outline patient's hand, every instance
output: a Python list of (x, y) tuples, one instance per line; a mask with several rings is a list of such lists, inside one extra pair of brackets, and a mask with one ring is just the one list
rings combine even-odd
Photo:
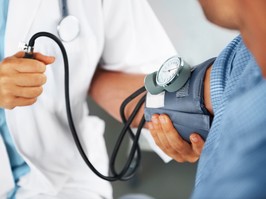
[(199, 134), (193, 133), (190, 137), (191, 144), (186, 141), (182, 138), (174, 127), (171, 120), (170, 119), (167, 115), (163, 114), (159, 115), (155, 114), (150, 122), (148, 122), (148, 127), (157, 145), (168, 155), (178, 162), (190, 162), (192, 163), (197, 161), (198, 160), (205, 142), (203, 140)]

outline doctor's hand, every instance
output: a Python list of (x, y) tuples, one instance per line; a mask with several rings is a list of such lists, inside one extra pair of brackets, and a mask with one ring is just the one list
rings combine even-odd
[(0, 108), (12, 109), (17, 106), (24, 106), (31, 105), (36, 102), (37, 98), (42, 92), (43, 88), (42, 87), (46, 81), (46, 77), (44, 73), (46, 69), (46, 65), (54, 62), (55, 57), (46, 56), (39, 53), (34, 53), (34, 59), (29, 59), (23, 58), (25, 52), (19, 52), (14, 55), (10, 57), (5, 58), (0, 64)]
[(156, 114), (152, 116), (152, 120), (151, 121), (147, 123), (152, 136), (155, 141), (155, 142), (166, 154), (171, 157), (178, 162), (188, 162), (192, 163), (197, 161), (198, 160), (205, 142), (203, 140), (199, 134), (193, 133), (190, 137), (191, 144), (186, 141), (179, 135), (177, 131), (174, 127), (172, 123), (172, 122), (168, 116), (163, 114), (161, 115)]

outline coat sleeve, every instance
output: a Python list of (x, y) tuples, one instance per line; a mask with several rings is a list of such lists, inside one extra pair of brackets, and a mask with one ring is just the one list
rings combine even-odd
[(155, 71), (165, 60), (171, 56), (176, 55), (176, 52), (167, 35), (162, 26), (153, 12), (146, 0), (111, 0), (109, 1), (104, 1), (103, 8), (104, 15), (105, 41), (104, 49), (102, 57), (102, 67), (108, 70), (117, 70), (127, 72), (149, 73)]

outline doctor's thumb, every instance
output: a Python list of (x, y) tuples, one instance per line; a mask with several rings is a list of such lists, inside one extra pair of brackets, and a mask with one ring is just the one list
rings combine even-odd
[[(45, 64), (45, 65), (50, 64), (51, 64), (55, 61), (55, 57), (51, 56), (47, 56), (40, 53), (33, 53), (33, 59), (37, 60)], [(25, 52), (21, 51), (19, 52), (17, 52), (14, 56), (14, 57), (19, 58), (24, 58), (25, 54)]]
[(190, 139), (192, 146), (192, 148), (195, 154), (199, 156), (200, 156), (205, 143), (204, 141), (199, 134), (195, 133), (194, 133), (190, 135)]
[(47, 56), (40, 53), (34, 53), (33, 57), (35, 57), (33, 58), (45, 64), (46, 65), (51, 64), (55, 61), (55, 57), (51, 56)]

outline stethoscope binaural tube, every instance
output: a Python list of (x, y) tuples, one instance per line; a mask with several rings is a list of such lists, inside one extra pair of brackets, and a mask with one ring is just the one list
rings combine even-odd
[(77, 38), (79, 36), (80, 32), (80, 24), (78, 18), (69, 14), (67, 0), (61, 0), (60, 3), (61, 12), (62, 18), (59, 22), (57, 26), (57, 30), (59, 38), (64, 42), (70, 42)]

